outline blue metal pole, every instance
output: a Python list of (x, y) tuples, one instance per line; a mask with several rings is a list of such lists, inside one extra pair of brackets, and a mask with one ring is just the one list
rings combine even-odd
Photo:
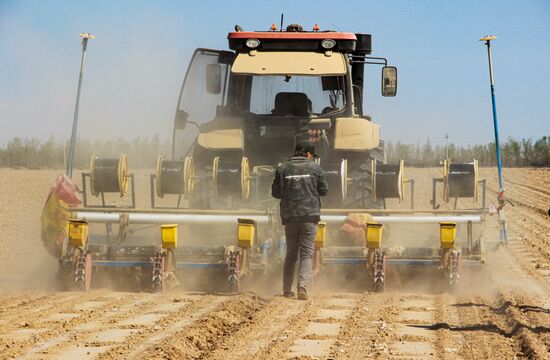
[(68, 177), (72, 177), (73, 165), (75, 149), (76, 138), (78, 121), (79, 107), (80, 98), (83, 76), (83, 75), (87, 45), (89, 39), (95, 39), (95, 36), (91, 35), (88, 33), (83, 33), (79, 35), (82, 37), (82, 53), (80, 69), (78, 86), (77, 91), (77, 95), (74, 114), (73, 121), (71, 137), (70, 141), (68, 157), (66, 167), (66, 174)]
[(492, 107), (493, 117), (495, 142), (496, 148), (497, 162), (499, 181), (499, 191), (502, 192), (503, 190), (503, 179), (502, 172), (501, 153), (499, 141), (499, 131), (497, 114), (496, 109), (496, 102), (494, 90), (494, 86), (495, 85), (491, 84), (491, 91)]
[(497, 38), (494, 36), (487, 36), (479, 40), (484, 41), (487, 46), (490, 78), (492, 108), (495, 141), (499, 182), (499, 192), (497, 198), (499, 204), (498, 211), (500, 230), (500, 241), (507, 245), (507, 232), (503, 208), (505, 203), (504, 196), (503, 178), (502, 171), (501, 152), (499, 140), (499, 130), (497, 113), (496, 108), (496, 104), (495, 89), (493, 77), (491, 53), (490, 48), (490, 41)]
[(487, 40), (486, 43), (488, 51), (488, 57), (490, 77), (491, 94), (492, 106), (492, 110), (494, 129), (495, 143), (496, 147), (497, 163), (499, 179), (499, 191), (502, 192), (503, 190), (502, 166), (501, 159), (501, 153), (499, 139), (499, 130), (497, 113), (496, 108), (495, 88), (494, 84), (492, 67), (492, 63), (490, 47), (490, 40)]

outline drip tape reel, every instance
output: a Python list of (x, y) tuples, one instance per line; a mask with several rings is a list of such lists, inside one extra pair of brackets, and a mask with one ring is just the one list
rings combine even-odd
[(166, 194), (184, 194), (188, 200), (193, 192), (195, 184), (195, 168), (193, 158), (188, 156), (183, 161), (179, 160), (166, 160), (162, 155), (157, 159), (156, 174), (156, 189), (157, 195), (161, 198)]
[(130, 177), (128, 169), (128, 160), (126, 154), (122, 154), (118, 159), (106, 158), (101, 158), (94, 154), (91, 158), (90, 171), (91, 195), (96, 196), (102, 193), (120, 193), (121, 198), (125, 195), (128, 189), (128, 178)]
[(400, 160), (399, 164), (381, 164), (376, 162), (376, 160), (371, 160), (372, 175), (373, 199), (376, 202), (378, 197), (382, 199), (391, 198), (397, 198), (401, 201), (403, 201), (404, 195), (404, 161)]
[(213, 158), (212, 167), (212, 182), (215, 195), (221, 197), (231, 196), (240, 193), (242, 200), (247, 200), (250, 195), (251, 179), (249, 162), (247, 157), (243, 156), (241, 159), (240, 163), (235, 160), (225, 160), (217, 156)]
[(325, 170), (324, 173), (327, 180), (329, 184), (329, 188), (339, 188), (340, 190), (341, 199), (344, 200), (347, 198), (348, 192), (349, 184), (352, 179), (348, 177), (348, 159), (342, 159), (338, 168), (331, 170)]
[(477, 159), (470, 163), (450, 163), (445, 162), (444, 178), (445, 190), (445, 200), (448, 202), (450, 198), (473, 198), (477, 200), (478, 167)]

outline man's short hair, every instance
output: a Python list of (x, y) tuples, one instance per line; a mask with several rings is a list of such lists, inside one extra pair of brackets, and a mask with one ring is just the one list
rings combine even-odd
[(301, 141), (296, 144), (295, 149), (295, 154), (306, 155), (304, 154), (310, 153), (317, 158), (317, 154), (315, 152), (315, 147), (311, 142), (307, 141)]

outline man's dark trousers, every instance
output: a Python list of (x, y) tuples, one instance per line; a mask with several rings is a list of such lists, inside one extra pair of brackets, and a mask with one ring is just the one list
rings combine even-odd
[(316, 223), (310, 222), (293, 222), (285, 224), (285, 233), (287, 246), (283, 272), (283, 291), (288, 292), (292, 291), (292, 286), (294, 281), (296, 264), (299, 256), (300, 262), (298, 276), (297, 287), (307, 289), (311, 280), (312, 272), (314, 247), (314, 243), (317, 227)]

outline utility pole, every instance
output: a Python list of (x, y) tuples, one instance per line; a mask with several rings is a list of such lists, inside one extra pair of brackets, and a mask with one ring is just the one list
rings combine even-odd
[(499, 192), (497, 198), (499, 204), (498, 211), (500, 230), (500, 241), (507, 245), (507, 232), (503, 207), (505, 203), (504, 194), (502, 170), (501, 157), (501, 153), (499, 141), (499, 131), (496, 107), (495, 89), (493, 75), (491, 53), (490, 48), (492, 40), (496, 39), (496, 36), (489, 35), (479, 39), (479, 41), (483, 41), (487, 47), (489, 67), (490, 83), (491, 92), (492, 110), (494, 130), (498, 172), (499, 180)]
[(83, 75), (85, 61), (85, 57), (87, 48), (88, 40), (97, 38), (95, 36), (88, 33), (81, 33), (80, 36), (82, 39), (82, 53), (77, 94), (76, 102), (73, 121), (71, 137), (70, 141), (69, 152), (66, 167), (66, 174), (68, 177), (72, 177), (73, 164), (74, 158), (78, 118), (80, 97)]

